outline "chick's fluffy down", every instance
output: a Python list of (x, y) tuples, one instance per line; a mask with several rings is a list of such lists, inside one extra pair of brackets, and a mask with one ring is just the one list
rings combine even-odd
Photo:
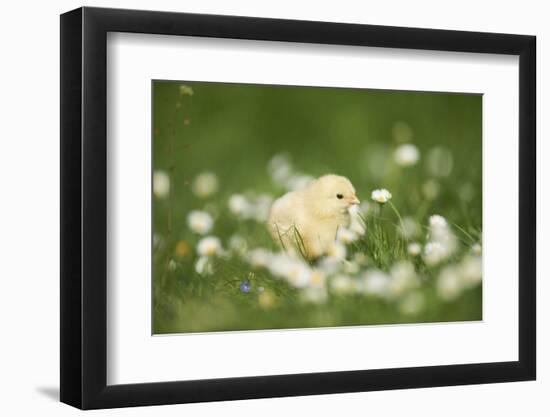
[(308, 257), (317, 257), (323, 255), (329, 246), (335, 239), (338, 228), (347, 227), (350, 222), (350, 216), (348, 210), (352, 205), (359, 203), (353, 185), (347, 178), (331, 174), (323, 176), (309, 183), (307, 187), (302, 190), (289, 192), (278, 199), (273, 203), (268, 220), (269, 229), (273, 239), (291, 253), (296, 253), (301, 246)]

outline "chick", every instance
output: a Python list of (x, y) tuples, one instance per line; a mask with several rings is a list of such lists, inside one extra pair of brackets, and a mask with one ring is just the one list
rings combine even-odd
[(346, 177), (329, 174), (312, 181), (303, 190), (289, 192), (278, 199), (272, 205), (268, 220), (269, 229), (273, 239), (291, 253), (304, 252), (306, 256), (313, 258), (323, 255), (329, 246), (335, 239), (338, 228), (347, 227), (350, 222), (349, 208), (359, 202), (352, 184)]

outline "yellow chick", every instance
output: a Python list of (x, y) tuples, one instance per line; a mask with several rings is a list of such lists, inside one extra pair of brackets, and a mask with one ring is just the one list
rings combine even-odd
[(274, 240), (282, 245), (288, 252), (296, 254), (297, 250), (302, 251), (309, 257), (317, 257), (323, 255), (335, 239), (338, 228), (349, 226), (350, 220), (348, 209), (353, 205), (360, 203), (352, 184), (346, 177), (329, 174), (312, 181), (303, 190), (288, 192), (273, 203), (268, 220), (269, 230)]

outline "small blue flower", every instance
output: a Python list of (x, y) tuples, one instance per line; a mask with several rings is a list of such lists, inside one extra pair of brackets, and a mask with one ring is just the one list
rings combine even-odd
[(247, 293), (250, 292), (251, 286), (249, 282), (247, 281), (242, 281), (240, 285), (240, 289), (243, 293)]

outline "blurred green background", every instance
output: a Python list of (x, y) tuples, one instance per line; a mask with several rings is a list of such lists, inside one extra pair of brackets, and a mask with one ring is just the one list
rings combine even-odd
[[(460, 240), (460, 250), (450, 262), (469, 252), (473, 244), (481, 243), (482, 215), (482, 99), (480, 95), (214, 83), (153, 81), (153, 169), (167, 173), (170, 181), (169, 198), (153, 198), (153, 229), (156, 240), (153, 251), (153, 333), (161, 333), (307, 327), (481, 319), (481, 286), (469, 289), (452, 301), (442, 301), (437, 294), (435, 280), (441, 268), (428, 268), (419, 260), (414, 261), (418, 272), (425, 277), (421, 290), (424, 298), (423, 308), (413, 314), (404, 314), (394, 302), (357, 295), (331, 296), (326, 302), (314, 304), (302, 302), (297, 289), (271, 277), (267, 271), (254, 271), (238, 256), (215, 260), (215, 274), (204, 276), (197, 273), (194, 266), (197, 258), (195, 247), (201, 237), (189, 230), (186, 217), (193, 210), (205, 210), (216, 220), (210, 235), (218, 236), (225, 248), (231, 236), (237, 234), (245, 239), (249, 248), (261, 247), (276, 250), (262, 222), (235, 218), (227, 209), (227, 200), (235, 193), (266, 193), (276, 198), (286, 191), (270, 177), (266, 166), (275, 155), (286, 154), (297, 171), (316, 177), (328, 173), (343, 175), (352, 180), (361, 201), (369, 201), (372, 189), (385, 187), (393, 194), (392, 202), (402, 217), (409, 217), (425, 226), (431, 214), (444, 215)], [(384, 246), (376, 245), (377, 254), (369, 242), (369, 222), (377, 221), (375, 216), (367, 220), (367, 237), (364, 245), (355, 245), (350, 253), (365, 252), (371, 266), (385, 271), (397, 260), (410, 258), (406, 253), (407, 240), (396, 231), (397, 217), (391, 210), (385, 209), (380, 230)], [(207, 199), (196, 196), (191, 187), (196, 176), (206, 171), (214, 173), (219, 180), (219, 190)], [(393, 151), (402, 143), (413, 143), (420, 152), (420, 160), (413, 167), (403, 167), (393, 161)], [(271, 303), (259, 303), (259, 287), (273, 295)], [(243, 281), (250, 282), (252, 290), (245, 293), (239, 287)], [(426, 238), (424, 232), (415, 240), (423, 244)]]

